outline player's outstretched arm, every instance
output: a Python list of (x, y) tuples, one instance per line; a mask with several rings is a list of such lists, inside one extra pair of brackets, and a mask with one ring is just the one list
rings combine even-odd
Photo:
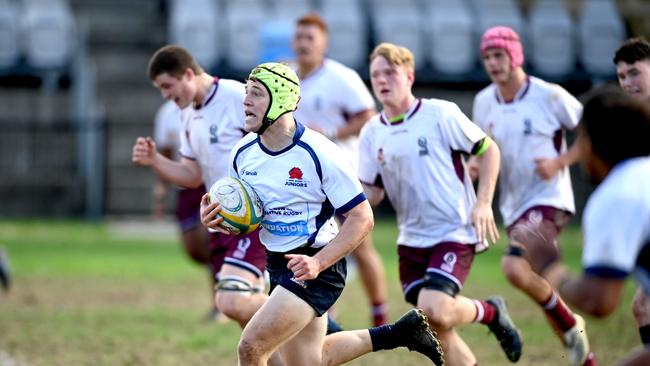
[(574, 276), (560, 259), (557, 250), (544, 244), (532, 242), (526, 244), (525, 256), (533, 271), (546, 279), (552, 287), (556, 289), (561, 297), (569, 304), (583, 312), (598, 317), (604, 317), (612, 313), (617, 307), (624, 288), (624, 278), (608, 278), (584, 273), (579, 276)]
[(179, 162), (174, 161), (164, 156), (157, 151), (156, 145), (151, 137), (138, 137), (132, 151), (132, 161), (139, 165), (151, 167), (162, 179), (178, 185), (191, 188), (195, 188), (199, 186), (203, 183), (200, 167), (196, 161), (184, 158)]
[(490, 141), (486, 150), (478, 157), (479, 171), (479, 183), (477, 193), (477, 201), (472, 211), (471, 216), (472, 222), (477, 234), (477, 239), (480, 243), (487, 235), (494, 243), (498, 240), (499, 234), (492, 209), (492, 204), (498, 175), (500, 166), (500, 151), (497, 145), (494, 141)]

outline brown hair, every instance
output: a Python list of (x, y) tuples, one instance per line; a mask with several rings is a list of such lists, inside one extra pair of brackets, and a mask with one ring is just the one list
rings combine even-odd
[(390, 43), (381, 43), (375, 47), (369, 57), (370, 63), (376, 58), (381, 56), (385, 58), (391, 65), (396, 66), (404, 66), (411, 70), (414, 70), (414, 58), (412, 52), (407, 48)]
[(197, 75), (202, 74), (204, 71), (198, 64), (190, 53), (186, 49), (179, 46), (171, 45), (167, 45), (156, 51), (149, 61), (148, 68), (148, 74), (150, 79), (153, 80), (158, 76), (165, 73), (180, 79), (185, 72), (189, 67)]
[(296, 21), (296, 26), (316, 26), (322, 31), (327, 34), (328, 33), (328, 29), (327, 25), (324, 20), (320, 16), (320, 15), (314, 12), (312, 12), (303, 16)]
[(633, 64), (638, 61), (650, 61), (650, 44), (644, 39), (639, 37), (637, 38), (632, 38), (625, 41), (621, 47), (617, 51), (613, 60), (614, 64), (617, 64), (622, 61), (628, 64)]

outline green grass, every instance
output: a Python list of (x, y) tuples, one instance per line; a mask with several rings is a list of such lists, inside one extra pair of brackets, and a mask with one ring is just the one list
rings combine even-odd
[[(0, 365), (5, 354), (26, 366), (42, 365), (236, 365), (235, 349), (240, 331), (234, 323), (219, 324), (200, 322), (211, 301), (207, 271), (194, 265), (185, 256), (175, 236), (158, 235), (149, 239), (116, 233), (104, 225), (70, 221), (0, 221), (0, 242), (9, 254), (14, 274), (14, 287), (9, 294), (0, 293)], [(563, 350), (547, 325), (540, 310), (527, 298), (508, 285), (498, 267), (504, 244), (503, 238), (496, 247), (477, 257), (463, 292), (466, 296), (480, 298), (497, 293), (507, 298), (513, 318), (522, 329), (525, 344), (521, 365), (566, 365)], [(623, 300), (616, 313), (605, 320), (587, 319), (590, 339), (601, 365), (607, 365), (641, 344), (629, 309), (634, 287), (631, 281)], [(381, 221), (375, 226), (374, 241), (386, 264), (392, 319), (396, 318), (410, 307), (403, 301), (398, 279), (395, 241), (396, 231), (393, 221)], [(349, 283), (337, 306), (340, 321), (347, 328), (367, 327), (369, 316), (367, 303), (357, 278)], [(492, 336), (483, 325), (470, 325), (459, 328), (459, 332), (476, 354), (481, 365), (504, 365), (508, 363)], [(350, 365), (413, 365), (426, 364), (423, 358), (404, 350), (373, 354), (355, 361)], [(581, 234), (577, 228), (568, 228), (561, 238), (564, 257), (577, 272), (579, 266)]]

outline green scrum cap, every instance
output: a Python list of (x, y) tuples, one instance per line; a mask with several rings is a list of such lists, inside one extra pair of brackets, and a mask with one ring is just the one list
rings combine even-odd
[(288, 65), (280, 63), (270, 62), (258, 65), (250, 73), (248, 79), (255, 80), (263, 84), (269, 93), (271, 100), (264, 119), (263, 125), (257, 133), (260, 134), (269, 126), (277, 120), (282, 114), (296, 110), (300, 94), (299, 80), (297, 75)]

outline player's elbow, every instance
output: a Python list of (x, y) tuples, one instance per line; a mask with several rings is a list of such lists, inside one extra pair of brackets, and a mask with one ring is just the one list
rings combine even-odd
[(200, 187), (203, 183), (203, 181), (201, 177), (200, 176), (198, 177), (192, 177), (192, 179), (188, 180), (185, 185), (187, 187), (185, 188), (190, 188), (192, 189)]
[(360, 225), (363, 231), (367, 233), (371, 232), (374, 226), (374, 217), (372, 209), (368, 201), (365, 201), (359, 205), (361, 205), (359, 212)]

